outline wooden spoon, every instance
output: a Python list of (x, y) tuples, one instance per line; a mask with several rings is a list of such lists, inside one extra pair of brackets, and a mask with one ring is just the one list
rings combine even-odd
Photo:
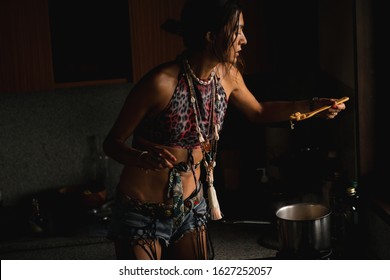
[[(297, 112), (291, 115), (290, 116), (290, 120), (299, 121), (301, 121), (311, 117), (319, 113), (332, 107), (334, 105), (332, 104), (333, 105), (324, 106), (312, 111), (307, 113), (303, 113)], [(344, 103), (345, 102), (349, 100), (349, 97), (344, 97), (337, 100), (336, 99), (336, 104)]]

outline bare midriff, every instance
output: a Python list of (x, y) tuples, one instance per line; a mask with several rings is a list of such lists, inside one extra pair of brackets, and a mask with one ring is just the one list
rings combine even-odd
[[(167, 202), (167, 194), (169, 173), (170, 169), (166, 168), (156, 171), (142, 169), (136, 166), (128, 165), (123, 169), (118, 186), (118, 191), (131, 197), (146, 202)], [(191, 195), (196, 188), (194, 176), (191, 170), (187, 172), (180, 172), (181, 176), (183, 188), (183, 197), (184, 199)], [(183, 148), (176, 148), (159, 145), (158, 146), (163, 147), (170, 151), (176, 158), (175, 164), (188, 161), (188, 150)], [(192, 152), (194, 163), (199, 163), (203, 157), (201, 148), (193, 148)], [(200, 166), (194, 171), (198, 182), (200, 175)]]

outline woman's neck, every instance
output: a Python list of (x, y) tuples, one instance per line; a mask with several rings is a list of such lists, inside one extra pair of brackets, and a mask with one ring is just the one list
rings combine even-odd
[(215, 72), (215, 68), (217, 64), (217, 62), (209, 57), (208, 55), (202, 54), (190, 54), (187, 56), (187, 60), (190, 68), (193, 72), (194, 75), (201, 80), (208, 80), (212, 74), (213, 73)]

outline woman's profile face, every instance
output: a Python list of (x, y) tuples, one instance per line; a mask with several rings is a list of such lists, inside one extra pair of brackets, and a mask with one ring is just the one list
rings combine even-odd
[(236, 64), (241, 51), (243, 46), (247, 44), (247, 40), (244, 34), (244, 20), (243, 13), (241, 12), (237, 15), (237, 19), (232, 20), (231, 22), (226, 25), (220, 33), (216, 42), (217, 49), (221, 50), (221, 53), (224, 53), (221, 58), (220, 62), (226, 62), (232, 64)]
[(236, 26), (235, 33), (233, 39), (233, 43), (229, 51), (229, 62), (233, 64), (237, 63), (238, 56), (239, 56), (243, 46), (247, 44), (247, 40), (244, 34), (244, 22), (243, 13), (240, 13), (239, 18), (238, 26)]

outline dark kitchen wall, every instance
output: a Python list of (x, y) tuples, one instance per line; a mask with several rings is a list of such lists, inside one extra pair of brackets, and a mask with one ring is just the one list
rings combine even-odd
[[(4, 205), (11, 205), (17, 203), (24, 197), (38, 192), (56, 189), (62, 187), (73, 187), (86, 185), (91, 178), (90, 161), (95, 149), (95, 139), (101, 142), (113, 124), (127, 94), (131, 88), (131, 84), (120, 84), (58, 89), (51, 91), (28, 93), (0, 93), (0, 188)], [(122, 166), (108, 159), (108, 168), (107, 187), (110, 192), (114, 189)]]

